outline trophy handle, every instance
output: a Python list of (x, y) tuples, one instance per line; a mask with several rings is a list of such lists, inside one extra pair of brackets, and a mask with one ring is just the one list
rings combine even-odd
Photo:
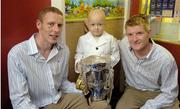
[(77, 80), (76, 83), (76, 88), (80, 90), (82, 90), (82, 91), (84, 95), (88, 95), (89, 91), (87, 88), (87, 86), (84, 80), (83, 81), (83, 76), (81, 72), (80, 75), (79, 75)]

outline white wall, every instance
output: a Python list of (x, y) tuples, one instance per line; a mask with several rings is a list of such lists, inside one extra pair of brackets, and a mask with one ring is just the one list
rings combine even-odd
[(51, 0), (51, 6), (53, 6), (59, 9), (63, 12), (64, 16), (64, 24), (62, 32), (61, 39), (59, 40), (63, 39), (61, 40), (65, 42), (65, 35), (66, 37), (65, 30), (65, 23), (66, 25), (65, 20), (65, 0)]

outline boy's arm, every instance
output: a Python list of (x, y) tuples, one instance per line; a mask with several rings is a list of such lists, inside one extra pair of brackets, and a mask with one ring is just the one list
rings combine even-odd
[(83, 57), (83, 45), (81, 40), (79, 38), (76, 50), (75, 59), (75, 67), (74, 65), (75, 71), (76, 73), (80, 73), (79, 69), (80, 69), (79, 63), (80, 61)]
[(111, 64), (113, 68), (119, 61), (120, 59), (120, 52), (117, 39), (115, 38), (113, 38), (111, 45), (111, 51), (112, 49), (111, 53), (111, 57), (112, 63)]

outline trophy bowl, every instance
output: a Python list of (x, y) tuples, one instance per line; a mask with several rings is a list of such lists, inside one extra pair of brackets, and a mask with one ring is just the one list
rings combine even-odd
[[(111, 95), (113, 86), (113, 70), (109, 62), (109, 61), (104, 60), (104, 58), (99, 58), (101, 57), (96, 58), (94, 57), (90, 59), (87, 59), (91, 61), (92, 62), (87, 61), (87, 60), (82, 62), (82, 66), (83, 80), (84, 80), (88, 90), (92, 93), (90, 95), (91, 101), (97, 101), (104, 100), (109, 97), (107, 96), (110, 95)], [(94, 60), (96, 61), (93, 61)]]

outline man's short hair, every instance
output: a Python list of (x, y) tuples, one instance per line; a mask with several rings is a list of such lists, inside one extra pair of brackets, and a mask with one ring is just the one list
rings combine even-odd
[(138, 14), (131, 17), (131, 18), (127, 20), (125, 25), (125, 29), (127, 29), (127, 27), (129, 27), (141, 25), (144, 27), (145, 31), (149, 31), (150, 29), (150, 25), (148, 16), (144, 14)]
[(62, 16), (63, 16), (62, 10), (61, 12), (58, 8), (54, 7), (47, 7), (43, 9), (39, 12), (38, 19), (42, 22), (45, 15), (49, 12), (57, 13), (58, 14)]

